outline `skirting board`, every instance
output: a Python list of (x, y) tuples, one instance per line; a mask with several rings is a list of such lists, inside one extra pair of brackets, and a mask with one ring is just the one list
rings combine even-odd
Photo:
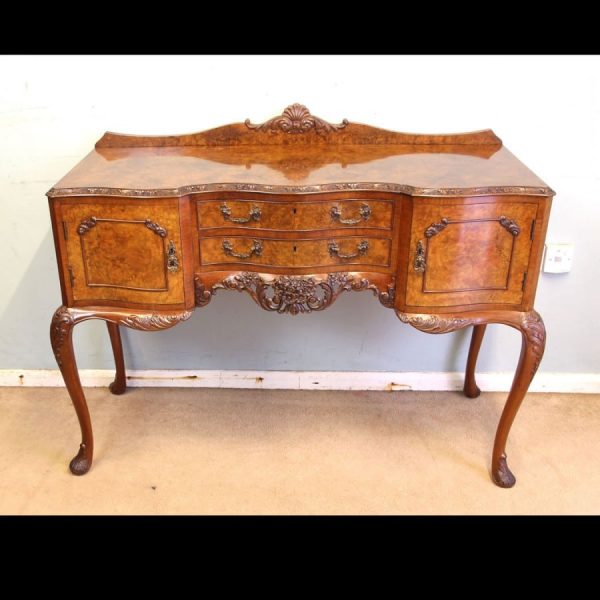
[[(183, 370), (132, 370), (127, 372), (127, 385), (134, 387), (197, 387), (220, 388), (323, 390), (368, 390), (391, 391), (409, 390), (434, 391), (453, 391), (462, 389), (464, 374), (456, 372), (403, 372), (259, 371), (212, 370), (187, 371)], [(530, 386), (529, 392), (586, 393), (600, 393), (600, 374), (576, 373), (551, 373), (539, 372)], [(65, 385), (58, 370), (41, 370), (0, 370), (0, 386), (56, 387)], [(513, 373), (482, 373), (477, 375), (477, 382), (482, 391), (509, 391)], [(80, 374), (82, 384), (87, 387), (106, 387), (115, 378), (112, 370), (89, 370), (81, 369)]]

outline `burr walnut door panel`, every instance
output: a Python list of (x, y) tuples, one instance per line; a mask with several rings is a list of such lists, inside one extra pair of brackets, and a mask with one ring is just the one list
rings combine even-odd
[(129, 201), (119, 204), (94, 201), (80, 201), (76, 204), (63, 203), (61, 207), (62, 232), (66, 242), (68, 270), (66, 281), (70, 283), (74, 301), (111, 301), (156, 304), (179, 304), (184, 302), (184, 293), (179, 213), (177, 200), (159, 200)]
[(519, 203), (512, 202), (486, 203), (463, 205), (416, 201), (413, 211), (413, 215), (407, 285), (407, 304), (413, 306), (448, 306), (470, 304), (520, 304), (523, 296), (532, 242), (531, 238), (537, 211), (536, 201)]

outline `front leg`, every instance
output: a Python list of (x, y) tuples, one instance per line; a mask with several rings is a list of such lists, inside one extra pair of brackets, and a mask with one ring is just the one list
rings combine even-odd
[(544, 352), (546, 337), (545, 327), (541, 317), (535, 310), (528, 313), (520, 313), (522, 317), (519, 323), (511, 326), (520, 329), (522, 336), (522, 346), (518, 365), (506, 403), (499, 422), (495, 439), (492, 460), (492, 478), (499, 487), (509, 488), (515, 485), (516, 479), (507, 465), (505, 449), (509, 432), (518, 410), (541, 361)]
[[(191, 311), (159, 312), (141, 312), (133, 313), (119, 309), (108, 309), (88, 310), (61, 306), (56, 311), (51, 322), (50, 333), (51, 343), (56, 359), (77, 414), (82, 434), (82, 440), (78, 454), (71, 460), (70, 469), (74, 475), (83, 475), (91, 468), (93, 457), (93, 436), (89, 411), (79, 377), (72, 342), (73, 327), (78, 323), (91, 319), (103, 319), (109, 323), (109, 332), (118, 332), (119, 325), (144, 331), (158, 331), (172, 327), (179, 323), (188, 319), (191, 315)], [(119, 358), (116, 352), (117, 376), (115, 382), (119, 382)], [(124, 380), (124, 365), (121, 365), (122, 376)], [(113, 334), (111, 340), (115, 350)]]
[[(492, 457), (492, 479), (498, 486), (508, 488), (513, 486), (517, 481), (507, 465), (505, 449), (509, 432), (520, 405), (536, 372), (544, 352), (546, 336), (545, 328), (541, 317), (536, 311), (526, 312), (501, 311), (469, 312), (453, 314), (408, 314), (395, 310), (399, 319), (424, 332), (438, 334), (454, 331), (468, 326), (483, 327), (490, 323), (504, 324), (519, 330), (522, 335), (522, 347), (519, 361), (511, 389), (498, 425)], [(475, 359), (483, 334), (483, 329), (475, 330), (469, 357), (474, 373)], [(467, 378), (470, 373), (467, 367)]]
[(74, 475), (82, 475), (88, 472), (92, 464), (93, 456), (93, 434), (89, 411), (79, 377), (72, 341), (72, 330), (77, 321), (76, 315), (68, 308), (61, 306), (55, 312), (51, 323), (50, 332), (51, 343), (57, 363), (61, 371), (65, 384), (74, 406), (80, 424), (82, 439), (78, 453), (71, 461), (69, 466), (71, 471)]

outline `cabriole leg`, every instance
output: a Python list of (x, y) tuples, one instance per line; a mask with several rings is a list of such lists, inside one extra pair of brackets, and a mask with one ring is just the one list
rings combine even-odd
[(79, 377), (73, 348), (72, 337), (73, 328), (76, 323), (76, 319), (68, 308), (61, 305), (54, 314), (51, 324), (50, 333), (51, 343), (56, 359), (75, 409), (81, 429), (82, 441), (78, 453), (70, 462), (70, 470), (75, 475), (83, 475), (91, 468), (93, 457), (93, 436), (90, 415)]
[(438, 315), (428, 314), (410, 314), (396, 310), (396, 314), (401, 321), (427, 333), (440, 334), (458, 330), (470, 325), (474, 326), (473, 337), (470, 349), (465, 382), (465, 394), (476, 396), (477, 387), (475, 383), (474, 374), (476, 360), (486, 324), (493, 323), (505, 324), (520, 331), (522, 335), (522, 346), (519, 361), (510, 391), (497, 428), (492, 458), (492, 479), (500, 487), (512, 487), (516, 481), (507, 464), (505, 449), (509, 432), (517, 412), (541, 361), (545, 347), (546, 333), (542, 319), (536, 311), (527, 312), (497, 311), (482, 312), (478, 314), (464, 313)]
[(516, 479), (508, 467), (505, 449), (509, 432), (517, 412), (540, 363), (545, 348), (546, 334), (544, 324), (539, 314), (535, 310), (522, 315), (518, 328), (522, 335), (522, 347), (518, 365), (508, 397), (499, 422), (495, 439), (492, 460), (492, 479), (500, 487), (509, 488), (515, 485)]
[(56, 359), (77, 414), (82, 432), (82, 441), (79, 452), (70, 463), (71, 472), (76, 475), (83, 475), (91, 468), (93, 456), (93, 440), (91, 422), (88, 408), (79, 377), (72, 342), (72, 331), (76, 324), (89, 319), (102, 319), (107, 321), (116, 364), (116, 376), (111, 388), (112, 393), (122, 393), (125, 389), (125, 373), (122, 347), (119, 330), (120, 325), (143, 331), (158, 331), (170, 328), (190, 317), (191, 311), (130, 312), (118, 309), (96, 309), (91, 310), (61, 306), (57, 310), (53, 317), (50, 330), (51, 343)]
[(465, 396), (471, 398), (475, 398), (479, 396), (481, 392), (476, 383), (475, 376), (476, 363), (486, 328), (485, 324), (481, 325), (475, 325), (473, 329), (468, 356), (465, 376), (464, 391)]
[(126, 376), (123, 349), (119, 325), (108, 321), (106, 322), (109, 334), (115, 362), (116, 372), (114, 381), (109, 385), (109, 389), (112, 394), (119, 395), (123, 394), (126, 390)]

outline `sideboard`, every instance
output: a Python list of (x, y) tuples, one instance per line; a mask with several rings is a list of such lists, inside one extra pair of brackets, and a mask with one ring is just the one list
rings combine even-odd
[(553, 191), (508, 151), (491, 130), (460, 134), (431, 135), (399, 133), (346, 121), (334, 125), (311, 114), (307, 108), (296, 103), (263, 124), (237, 123), (194, 134), (166, 136), (136, 136), (106, 133), (84, 159), (48, 192), (62, 297), (51, 323), (51, 344), (81, 426), (82, 442), (69, 467), (78, 476), (90, 470), (93, 456), (92, 425), (74, 356), (72, 336), (74, 325), (93, 318), (106, 321), (116, 364), (116, 377), (109, 390), (116, 395), (125, 392), (127, 382), (119, 326), (154, 332), (188, 320), (195, 308), (205, 307), (220, 290), (244, 291), (264, 310), (289, 315), (325, 310), (345, 291), (371, 292), (383, 307), (393, 310), (400, 320), (424, 332), (438, 334), (473, 326), (463, 392), (469, 397), (479, 396), (474, 370), (487, 323), (501, 323), (522, 333), (522, 348), (513, 383), (500, 419), (493, 448), (491, 470), (492, 480), (501, 487), (512, 487), (516, 481), (507, 464), (505, 448), (511, 425), (542, 357), (546, 339), (543, 321), (533, 306)]

